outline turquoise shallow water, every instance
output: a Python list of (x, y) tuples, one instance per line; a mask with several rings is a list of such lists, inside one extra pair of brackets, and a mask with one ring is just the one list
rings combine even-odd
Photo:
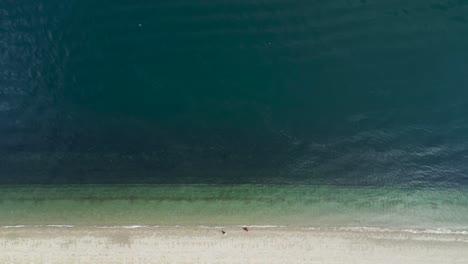
[(58, 225), (111, 226), (146, 225), (150, 226), (167, 225), (205, 225), (209, 226), (242, 225), (309, 227), (374, 227), (378, 228), (468, 230), (468, 191), (464, 189), (409, 189), (397, 188), (288, 185), (284, 186), (268, 185), (157, 185), (103, 186), (94, 185), (90, 186), (5, 186), (0, 188), (0, 226), (29, 225)]

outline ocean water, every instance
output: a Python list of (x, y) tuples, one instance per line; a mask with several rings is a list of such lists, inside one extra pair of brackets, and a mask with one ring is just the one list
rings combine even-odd
[(105, 1), (75, 0), (53, 1), (4, 1), (0, 2), (0, 182), (4, 184), (95, 184), (99, 183), (236, 184), (299, 184), (449, 188), (465, 187), (468, 183), (468, 125), (467, 90), (468, 3), (464, 1), (331, 0), (323, 1), (264, 0), (260, 1)]
[(263, 227), (331, 228), (366, 231), (371, 230), (468, 234), (468, 2), (461, 0), (440, 1), (354, 0), (307, 1), (295, 0), (126, 1), (56, 0), (17, 1), (1, 0), (0, 5), (0, 227), (7, 228), (35, 226), (65, 228), (79, 226), (106, 228), (154, 228), (158, 226), (191, 225), (212, 228), (225, 225), (245, 225)]

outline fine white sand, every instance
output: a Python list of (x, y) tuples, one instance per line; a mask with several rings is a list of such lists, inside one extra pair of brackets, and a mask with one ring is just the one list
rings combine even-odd
[[(468, 263), (468, 234), (450, 234), (371, 231), (320, 229), (280, 228), (252, 228), (247, 234), (239, 225), (222, 228), (192, 227), (177, 227), (128, 228), (64, 227), (42, 227), (0, 228), (0, 263), (175, 263), (348, 263), (392, 263), (419, 263), (423, 264), (432, 263), (443, 264)], [(227, 231), (226, 235), (221, 235), (221, 229)]]

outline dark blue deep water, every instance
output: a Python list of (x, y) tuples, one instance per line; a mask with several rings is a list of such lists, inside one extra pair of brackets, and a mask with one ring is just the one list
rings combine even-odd
[(0, 0), (0, 183), (33, 183), (56, 184), (85, 183), (301, 183), (318, 184), (445, 187), (468, 186), (468, 1), (462, 0), (351, 0), (305, 1), (283, 0), (208, 0), (192, 1), (170, 0), (138, 1), (45, 0)]

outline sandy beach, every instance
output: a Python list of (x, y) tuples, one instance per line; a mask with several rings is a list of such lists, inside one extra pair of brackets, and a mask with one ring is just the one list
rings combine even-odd
[[(163, 227), (4, 227), (0, 229), (0, 263), (318, 263), (410, 263), (438, 263), (468, 263), (468, 235), (463, 233), (394, 231), (387, 230), (342, 228), (334, 229), (313, 229), (282, 227), (250, 227), (250, 232), (243, 231), (241, 226), (215, 227), (191, 227), (185, 226)], [(226, 230), (226, 235), (222, 234), (221, 230)]]

